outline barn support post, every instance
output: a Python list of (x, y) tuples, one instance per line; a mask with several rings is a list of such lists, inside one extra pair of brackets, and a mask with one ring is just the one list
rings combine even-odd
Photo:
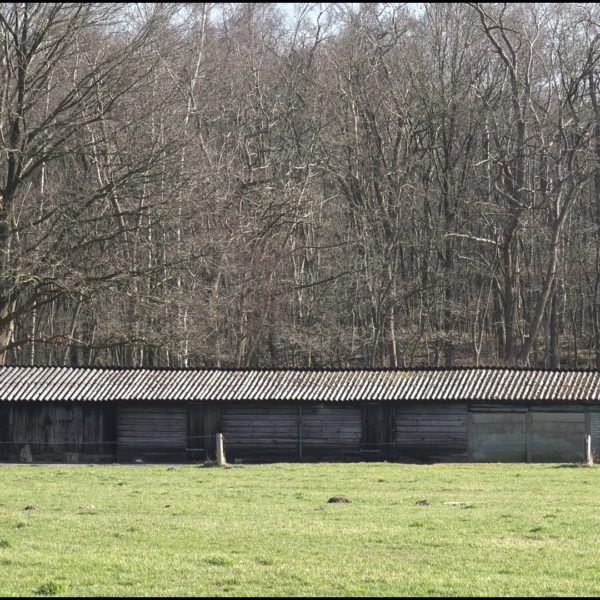
[(467, 409), (468, 410), (467, 417), (467, 452), (468, 460), (475, 462), (473, 440), (473, 426), (474, 420), (470, 405), (469, 405)]
[(217, 466), (222, 467), (226, 465), (226, 460), (224, 451), (223, 434), (219, 432), (216, 436), (216, 452)]
[(303, 415), (302, 406), (300, 403), (298, 406), (298, 456), (299, 460), (303, 460)]

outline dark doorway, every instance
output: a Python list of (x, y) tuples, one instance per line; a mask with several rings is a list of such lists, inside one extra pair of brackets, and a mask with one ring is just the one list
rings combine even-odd
[(382, 460), (394, 457), (393, 444), (394, 439), (393, 430), (394, 417), (392, 405), (388, 403), (368, 403), (363, 405), (362, 421), (363, 425), (362, 446), (362, 452), (364, 460)]
[(221, 432), (219, 431), (220, 423), (220, 411), (218, 406), (214, 404), (200, 403), (190, 403), (188, 406), (188, 427), (187, 456), (189, 460), (214, 460), (216, 453), (216, 434)]

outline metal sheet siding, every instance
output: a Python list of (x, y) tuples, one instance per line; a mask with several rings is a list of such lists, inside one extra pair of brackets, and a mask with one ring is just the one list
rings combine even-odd
[(209, 369), (200, 370), (80, 368), (58, 367), (0, 367), (0, 401), (104, 401), (111, 400), (132, 401), (137, 400), (160, 401), (194, 400), (221, 401), (231, 400), (316, 401), (338, 402), (362, 400), (389, 401), (465, 401), (486, 402), (490, 401), (557, 402), (600, 402), (600, 371), (558, 371), (478, 368), (468, 369), (294, 370), (231, 370)]

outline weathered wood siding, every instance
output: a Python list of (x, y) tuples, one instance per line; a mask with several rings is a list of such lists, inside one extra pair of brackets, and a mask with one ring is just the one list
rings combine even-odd
[(79, 461), (112, 460), (115, 451), (113, 422), (115, 406), (109, 403), (41, 402), (7, 403), (0, 410), (2, 421), (8, 425), (8, 430), (1, 434), (9, 444), (0, 444), (4, 447), (2, 459), (17, 460), (19, 456), (19, 451), (25, 444), (29, 444), (35, 461), (56, 461), (61, 462), (67, 460), (66, 453), (76, 454)]
[(299, 425), (298, 420), (298, 407), (297, 403), (254, 402), (222, 403), (221, 410), (221, 427), (225, 442), (225, 451), (227, 460), (232, 462), (236, 459), (269, 461), (288, 460), (295, 460), (298, 456)]
[(447, 403), (424, 402), (420, 403), (397, 403), (395, 410), (395, 443), (396, 452), (399, 458), (433, 458), (444, 457), (453, 458), (466, 455), (468, 447), (468, 412), (466, 403)]
[(349, 404), (304, 403), (301, 407), (302, 426), (301, 430), (302, 444), (302, 458), (311, 459), (341, 459), (357, 457), (361, 455), (362, 419), (361, 405)]
[(534, 403), (530, 405), (502, 403), (414, 402), (238, 402), (54, 402), (0, 402), (0, 460), (17, 460), (22, 445), (29, 444), (35, 461), (67, 461), (76, 455), (79, 461), (117, 460), (129, 462), (139, 458), (147, 462), (214, 459), (215, 434), (224, 433), (226, 456), (229, 461), (347, 460), (386, 459), (410, 460), (541, 461), (575, 462), (584, 460), (584, 439), (587, 432), (591, 433), (594, 454), (600, 459), (600, 406)]
[(181, 461), (186, 460), (187, 434), (188, 429), (187, 416), (187, 406), (182, 403), (151, 403), (119, 403), (117, 409), (117, 448), (119, 460), (128, 461), (139, 459), (150, 461), (176, 460)]
[(10, 416), (10, 409), (8, 405), (0, 404), (0, 460), (8, 460), (10, 456), (10, 431), (11, 431), (9, 422)]

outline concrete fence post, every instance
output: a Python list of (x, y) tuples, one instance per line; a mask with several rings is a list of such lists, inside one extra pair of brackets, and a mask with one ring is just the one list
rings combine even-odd
[(226, 460), (224, 451), (224, 447), (223, 434), (218, 432), (216, 435), (216, 450), (217, 466), (221, 467), (226, 465)]
[(588, 466), (592, 466), (594, 464), (593, 461), (592, 447), (591, 440), (591, 436), (590, 434), (586, 434), (585, 439), (585, 445), (586, 463)]

